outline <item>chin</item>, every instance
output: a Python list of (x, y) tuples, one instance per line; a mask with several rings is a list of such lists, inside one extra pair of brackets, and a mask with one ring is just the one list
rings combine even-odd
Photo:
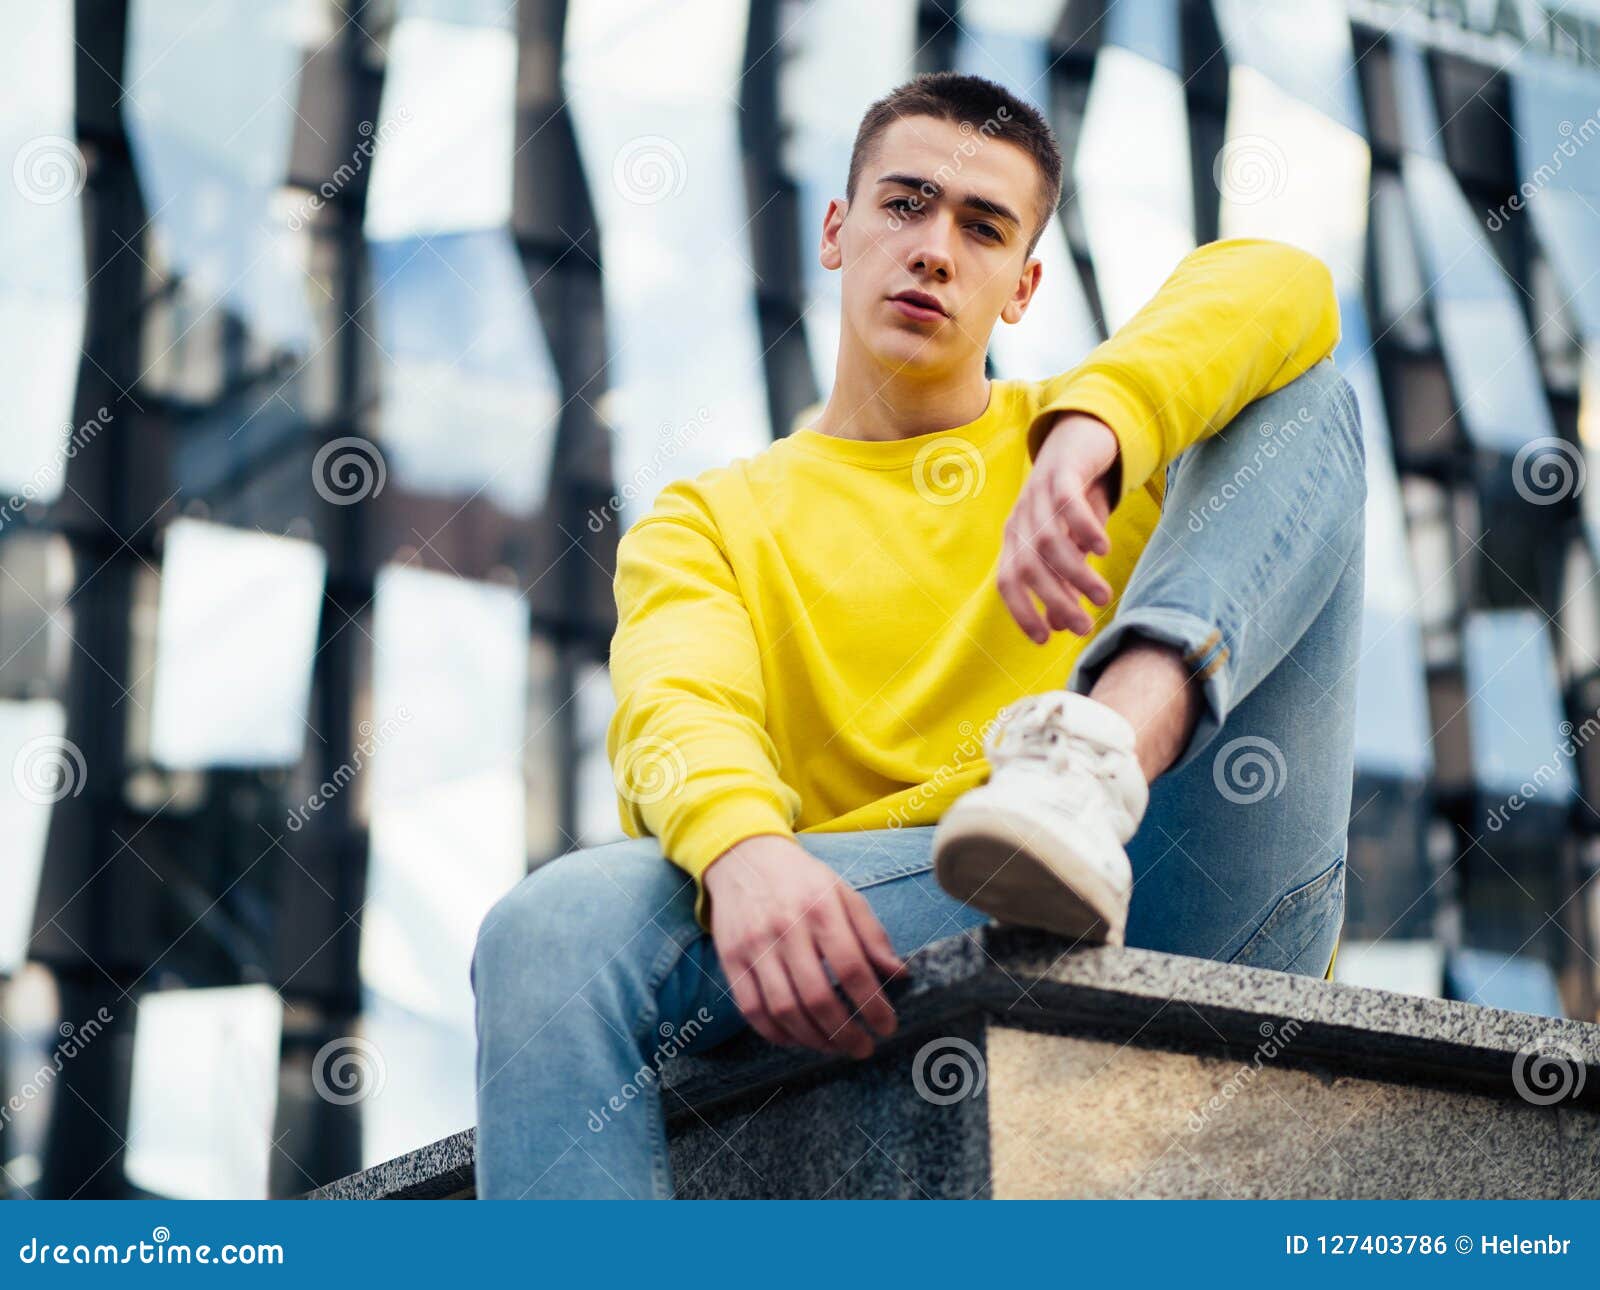
[(919, 333), (908, 330), (892, 329), (877, 338), (877, 342), (873, 347), (875, 356), (882, 365), (902, 371), (933, 374), (946, 369), (951, 365), (946, 345), (924, 333)]

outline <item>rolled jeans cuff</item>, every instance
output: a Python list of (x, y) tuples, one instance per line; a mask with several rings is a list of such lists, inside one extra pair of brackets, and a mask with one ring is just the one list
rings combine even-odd
[(1222, 728), (1231, 704), (1230, 652), (1219, 627), (1182, 610), (1145, 606), (1121, 611), (1107, 627), (1093, 639), (1078, 658), (1065, 688), (1087, 695), (1105, 666), (1129, 641), (1130, 633), (1177, 647), (1192, 678), (1200, 682), (1203, 699), (1201, 714), (1185, 748), (1166, 774), (1182, 769), (1195, 759)]

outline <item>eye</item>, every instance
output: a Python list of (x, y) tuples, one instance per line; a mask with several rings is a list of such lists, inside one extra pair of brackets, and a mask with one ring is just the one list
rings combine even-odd
[(970, 226), (984, 238), (998, 242), (1002, 239), (1002, 235), (996, 227), (987, 223), (977, 223)]
[(909, 197), (891, 197), (885, 204), (885, 208), (897, 214), (912, 214), (918, 209), (916, 205)]

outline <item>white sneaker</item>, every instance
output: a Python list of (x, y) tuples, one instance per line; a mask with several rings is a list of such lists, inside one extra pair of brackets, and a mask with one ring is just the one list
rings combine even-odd
[(942, 816), (933, 840), (936, 877), (945, 892), (1004, 922), (1042, 928), (1083, 942), (1122, 944), (1132, 886), (1132, 871), (1124, 847), (1134, 834), (1148, 803), (1148, 787), (1134, 754), (1135, 731), (1125, 718), (1105, 705), (1077, 693), (1060, 691), (1026, 697), (1004, 709), (984, 740), (990, 781), (961, 795)]

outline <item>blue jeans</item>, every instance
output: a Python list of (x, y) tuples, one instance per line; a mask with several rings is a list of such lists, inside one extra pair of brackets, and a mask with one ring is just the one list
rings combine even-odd
[[(1343, 914), (1346, 833), (1352, 791), (1354, 698), (1362, 608), (1364, 452), (1354, 394), (1326, 361), (1172, 462), (1161, 519), (1123, 595), (1116, 617), (1080, 656), (1068, 686), (1084, 692), (1130, 631), (1175, 644), (1204, 676), (1204, 715), (1178, 762), (1152, 786), (1148, 810), (1129, 849), (1135, 880), (1126, 940), (1130, 945), (1320, 977), (1329, 965)], [(693, 882), (663, 858), (654, 839), (640, 839), (575, 852), (537, 869), (494, 905), (480, 929), (471, 970), (477, 1011), (477, 1187), (480, 1197), (669, 1197), (673, 1190), (663, 1109), (654, 1073), (671, 1055), (713, 1047), (744, 1027), (712, 943), (693, 919)], [(864, 894), (901, 955), (984, 922), (986, 916), (943, 893), (931, 874), (931, 827), (798, 836), (801, 844)]]

